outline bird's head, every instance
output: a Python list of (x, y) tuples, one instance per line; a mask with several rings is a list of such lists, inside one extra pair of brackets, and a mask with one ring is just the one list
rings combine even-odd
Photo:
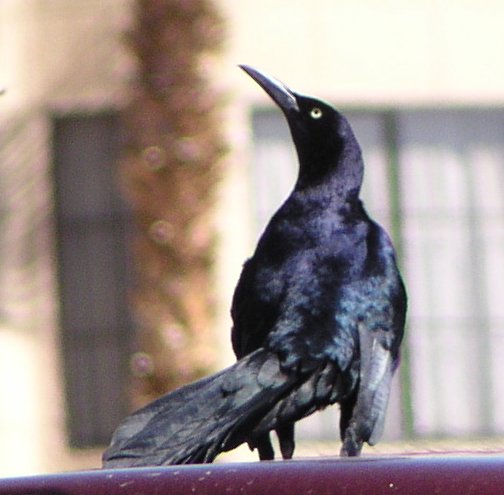
[(346, 118), (328, 103), (319, 99), (299, 94), (295, 92), (278, 80), (265, 74), (254, 68), (246, 65), (239, 66), (258, 83), (279, 107), (286, 117), (298, 155), (300, 167), (298, 185), (312, 185), (318, 182), (327, 181), (328, 176), (334, 176), (341, 184), (344, 180), (346, 191), (358, 194), (362, 180), (363, 168), (360, 147)]

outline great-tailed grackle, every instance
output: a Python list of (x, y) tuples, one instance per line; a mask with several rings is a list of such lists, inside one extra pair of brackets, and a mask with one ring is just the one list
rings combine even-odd
[(260, 459), (272, 459), (274, 454), (269, 435), (276, 430), (283, 458), (291, 458), (294, 450), (294, 422), (337, 401), (340, 405), (341, 456), (359, 456), (364, 441), (373, 445), (381, 436), (392, 376), (398, 364), (406, 310), (406, 293), (396, 264), (393, 246), (386, 232), (367, 215), (359, 198), (363, 172), (361, 150), (346, 118), (327, 103), (294, 92), (280, 82), (249, 66), (241, 66), (270, 96), (282, 110), (288, 122), (299, 160), (299, 175), (293, 191), (268, 224), (253, 255), (244, 265), (232, 302), (232, 344), (238, 359), (236, 364), (216, 374), (169, 393), (127, 418), (115, 432), (110, 446), (104, 455), (104, 467), (117, 467), (210, 462), (221, 452), (229, 450), (244, 442), (258, 448)]

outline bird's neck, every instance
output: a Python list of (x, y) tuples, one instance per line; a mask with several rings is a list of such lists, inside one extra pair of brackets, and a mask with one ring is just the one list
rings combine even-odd
[(298, 153), (299, 161), (299, 174), (295, 189), (299, 191), (310, 192), (324, 198), (337, 205), (356, 204), (360, 202), (359, 195), (363, 177), (363, 163), (360, 148), (349, 147), (341, 149), (338, 156), (333, 155), (310, 157), (304, 156)]
[(336, 180), (301, 186), (297, 183), (289, 199), (289, 203), (296, 206), (298, 213), (309, 215), (314, 212), (320, 216), (322, 211), (333, 218), (339, 218), (339, 222), (345, 222), (350, 219), (354, 220), (364, 215), (365, 217), (365, 212), (359, 194), (359, 189), (357, 188), (351, 191), (343, 187)]

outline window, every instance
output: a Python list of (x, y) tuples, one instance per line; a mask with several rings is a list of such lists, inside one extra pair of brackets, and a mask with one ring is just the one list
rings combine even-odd
[(53, 122), (53, 134), (55, 205), (60, 301), (61, 335), (67, 403), (67, 420), (71, 446), (82, 447), (107, 444), (114, 429), (127, 412), (127, 393), (128, 359), (132, 335), (132, 322), (130, 318), (127, 291), (130, 268), (126, 246), (130, 223), (129, 214), (119, 195), (115, 170), (119, 147), (118, 120), (111, 114), (56, 117)]
[(502, 415), (496, 414), (504, 405), (499, 382), (504, 370), (504, 312), (501, 297), (504, 279), (504, 112), (488, 110), (403, 111), (398, 118), (399, 159), (402, 179), (405, 250), (405, 261), (411, 294), (410, 315), (410, 340), (416, 429), (419, 434), (456, 435), (503, 433), (504, 429)]

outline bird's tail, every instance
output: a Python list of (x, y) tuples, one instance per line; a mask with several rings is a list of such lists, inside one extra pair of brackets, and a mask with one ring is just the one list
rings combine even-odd
[(110, 468), (169, 464), (211, 462), (221, 452), (229, 450), (248, 440), (252, 443), (255, 437), (262, 435), (286, 421), (294, 421), (335, 400), (338, 394), (334, 387), (334, 373), (326, 366), (321, 369), (316, 369), (286, 373), (281, 369), (278, 356), (264, 349), (259, 349), (223, 371), (176, 390), (158, 399), (125, 419), (115, 432), (110, 445), (103, 455), (103, 467)]

